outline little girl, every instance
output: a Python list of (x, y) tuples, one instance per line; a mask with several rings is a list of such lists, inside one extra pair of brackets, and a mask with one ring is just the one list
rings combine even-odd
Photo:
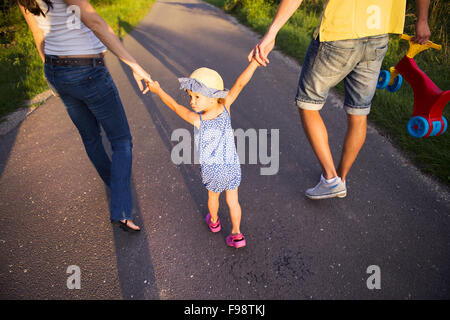
[(181, 88), (187, 91), (191, 99), (190, 105), (193, 111), (179, 104), (161, 88), (157, 80), (147, 84), (149, 89), (160, 97), (164, 103), (186, 121), (194, 126), (195, 143), (199, 161), (202, 180), (208, 192), (208, 206), (209, 212), (206, 217), (206, 222), (212, 232), (218, 232), (222, 229), (218, 214), (220, 194), (225, 191), (227, 203), (229, 207), (232, 226), (231, 234), (226, 238), (227, 245), (232, 247), (239, 248), (246, 245), (246, 241), (240, 230), (241, 208), (238, 199), (238, 187), (241, 181), (241, 172), (239, 160), (236, 150), (230, 116), (230, 107), (246, 84), (248, 83), (259, 64), (254, 59), (239, 77), (231, 90), (225, 90), (222, 78), (216, 71), (206, 68), (201, 68), (194, 71), (189, 78), (179, 78)]

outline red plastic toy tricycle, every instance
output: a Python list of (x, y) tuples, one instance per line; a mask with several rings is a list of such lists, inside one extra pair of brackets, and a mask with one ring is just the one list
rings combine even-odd
[(382, 89), (387, 88), (389, 91), (394, 92), (400, 89), (404, 78), (412, 87), (414, 94), (414, 108), (412, 116), (408, 123), (407, 128), (410, 135), (417, 138), (434, 136), (438, 136), (442, 134), (446, 131), (448, 124), (446, 119), (442, 114), (446, 105), (450, 100), (450, 90), (443, 91), (436, 86), (433, 82), (417, 65), (413, 57), (420, 52), (430, 48), (440, 50), (442, 47), (429, 41), (423, 45), (412, 42), (412, 37), (404, 34), (399, 37), (409, 41), (410, 46), (408, 52), (395, 67), (391, 67), (389, 71), (383, 69), (380, 73), (377, 88)]

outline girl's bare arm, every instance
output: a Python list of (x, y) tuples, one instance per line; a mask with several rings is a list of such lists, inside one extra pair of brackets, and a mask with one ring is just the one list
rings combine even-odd
[(167, 93), (162, 89), (157, 81), (152, 82), (147, 85), (151, 92), (156, 93), (167, 106), (175, 112), (183, 119), (194, 126), (199, 127), (200, 123), (200, 119), (199, 115), (185, 107), (179, 104)]
[(225, 99), (225, 105), (228, 109), (231, 105), (236, 99), (242, 90), (252, 77), (256, 69), (260, 66), (258, 62), (254, 59), (252, 59), (250, 63), (247, 67), (238, 78)]

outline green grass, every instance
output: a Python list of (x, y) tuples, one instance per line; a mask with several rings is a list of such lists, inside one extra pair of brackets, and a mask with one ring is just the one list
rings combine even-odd
[(43, 76), (42, 64), (34, 44), (32, 37), (20, 12), (16, 6), (11, 12), (8, 17), (11, 25), (3, 28), (9, 28), (8, 39), (2, 41), (0, 53), (0, 97), (0, 117), (14, 111), (18, 106), (22, 106), (24, 100), (30, 98), (46, 89), (47, 85)]
[[(43, 72), (43, 66), (34, 44), (32, 36), (25, 21), (20, 12), (16, 4), (8, 11), (0, 12), (0, 97), (0, 119), (19, 108), (23, 106), (24, 101), (48, 89)], [(106, 20), (120, 37), (124, 36), (132, 30), (146, 14), (155, 0), (91, 0), (98, 13)]]
[[(424, 172), (433, 176), (446, 185), (450, 185), (450, 130), (441, 136), (423, 139), (416, 139), (407, 134), (406, 125), (411, 115), (414, 103), (412, 88), (405, 82), (400, 91), (393, 93), (378, 90), (373, 101), (372, 110), (369, 119), (383, 134), (387, 136)], [(431, 40), (444, 45), (442, 51), (428, 50), (417, 55), (415, 59), (420, 68), (442, 89), (450, 89), (450, 70), (448, 40), (448, 32), (449, 28), (448, 19), (449, 4), (443, 1), (435, 0), (430, 9), (430, 27), (432, 31)], [(318, 23), (322, 4), (321, 0), (305, 1), (278, 34), (276, 44), (278, 49), (302, 62), (313, 32)], [(236, 16), (240, 21), (261, 34), (265, 33), (273, 18), (279, 1), (273, 0), (205, 0)], [(400, 41), (397, 36), (391, 36), (388, 53), (383, 63), (383, 70), (393, 66), (405, 55), (408, 45), (407, 41)], [(413, 3), (409, 2), (405, 26), (405, 33), (414, 34), (415, 9)], [(450, 122), (450, 108), (444, 109), (444, 115)], [(338, 84), (337, 89), (340, 93), (344, 92), (342, 84)]]

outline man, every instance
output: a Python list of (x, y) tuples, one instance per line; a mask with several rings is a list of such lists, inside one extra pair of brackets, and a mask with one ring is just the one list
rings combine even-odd
[[(406, 5), (406, 0), (386, 0), (382, 1), (368, 0), (327, 0), (325, 4), (321, 19), (310, 44), (302, 67), (296, 99), (305, 133), (322, 167), (323, 171), (320, 181), (315, 187), (306, 191), (306, 196), (311, 199), (321, 199), (346, 196), (347, 190), (345, 180), (350, 169), (365, 141), (367, 125), (367, 118), (375, 91), (382, 62), (387, 51), (388, 33), (403, 33)], [(325, 103), (329, 90), (344, 79), (345, 93), (344, 107), (348, 117), (348, 126), (339, 166), (336, 170), (328, 142), (328, 133), (319, 112)], [(253, 57), (264, 66), (270, 61), (266, 58), (274, 46), (276, 35), (301, 4), (303, 0), (282, 0), (275, 17), (266, 34), (250, 53), (249, 60)], [(429, 0), (416, 0), (418, 17), (416, 24), (416, 32), (415, 41), (422, 44), (428, 41), (430, 34), (428, 19)]]

